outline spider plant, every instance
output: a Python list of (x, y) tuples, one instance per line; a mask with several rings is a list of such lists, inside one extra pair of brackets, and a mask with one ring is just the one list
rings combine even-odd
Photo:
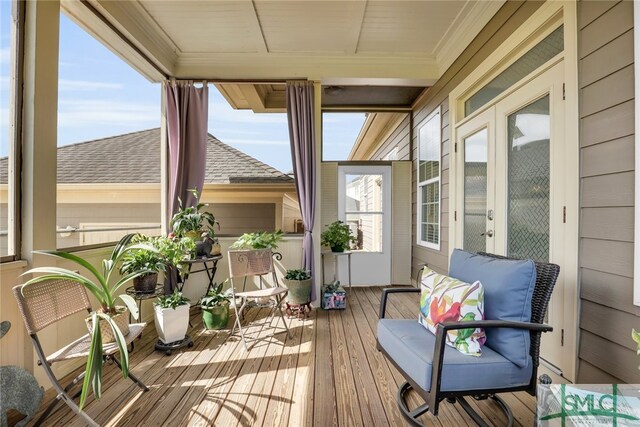
[(22, 287), (33, 286), (47, 280), (70, 280), (84, 286), (97, 300), (102, 308), (98, 311), (94, 310), (91, 314), (92, 330), (91, 342), (79, 406), (83, 408), (91, 384), (96, 399), (101, 398), (102, 368), (102, 334), (99, 319), (104, 319), (111, 328), (121, 355), (121, 361), (123, 377), (128, 377), (129, 360), (126, 339), (111, 317), (117, 314), (116, 301), (118, 297), (126, 305), (133, 317), (137, 319), (139, 314), (135, 300), (125, 293), (117, 295), (118, 291), (127, 283), (133, 279), (151, 272), (148, 268), (138, 269), (120, 277), (118, 273), (120, 261), (130, 251), (142, 249), (157, 252), (154, 247), (146, 244), (132, 244), (133, 233), (123, 237), (115, 246), (109, 259), (103, 260), (101, 272), (86, 260), (74, 254), (61, 251), (34, 251), (34, 253), (50, 256), (70, 261), (87, 270), (91, 274), (83, 275), (73, 270), (57, 267), (39, 267), (31, 269), (23, 274), (42, 274), (27, 281)]

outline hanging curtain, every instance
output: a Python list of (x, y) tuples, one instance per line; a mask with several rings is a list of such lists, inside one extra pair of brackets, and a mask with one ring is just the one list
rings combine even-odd
[(208, 87), (206, 83), (199, 87), (194, 86), (193, 81), (166, 81), (163, 86), (166, 98), (166, 109), (168, 156), (168, 189), (167, 212), (163, 213), (167, 216), (167, 224), (179, 207), (179, 198), (185, 206), (195, 206), (195, 197), (187, 190), (196, 188), (200, 193), (203, 189), (206, 161), (206, 144), (208, 133)]
[[(166, 216), (168, 228), (169, 221), (179, 208), (180, 199), (184, 206), (195, 206), (196, 200), (188, 189), (196, 189), (201, 193), (203, 189), (206, 161), (206, 145), (208, 134), (208, 87), (206, 83), (199, 87), (194, 86), (193, 81), (164, 81), (163, 86), (166, 103), (167, 142), (168, 146), (168, 179), (167, 212), (162, 213)], [(177, 284), (177, 271), (174, 266), (167, 269), (165, 277), (165, 293), (171, 293)]]
[[(312, 272), (312, 283), (315, 283), (316, 275), (313, 268), (314, 256), (312, 231), (314, 224), (316, 197), (316, 157), (314, 119), (314, 87), (312, 82), (304, 81), (297, 81), (293, 82), (287, 82), (286, 91), (287, 114), (290, 138), (292, 161), (296, 187), (304, 229), (302, 265), (304, 269)], [(315, 286), (312, 286), (312, 301), (316, 299)]]

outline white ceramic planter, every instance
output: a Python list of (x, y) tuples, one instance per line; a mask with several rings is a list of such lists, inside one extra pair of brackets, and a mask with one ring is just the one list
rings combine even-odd
[(190, 304), (184, 304), (175, 309), (169, 308), (161, 308), (157, 306), (154, 307), (154, 317), (156, 329), (160, 340), (165, 344), (179, 341), (185, 338), (189, 322), (189, 314)]

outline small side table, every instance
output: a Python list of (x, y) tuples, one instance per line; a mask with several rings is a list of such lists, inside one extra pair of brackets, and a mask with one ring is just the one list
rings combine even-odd
[(325, 270), (324, 261), (325, 255), (332, 255), (336, 260), (334, 272), (334, 280), (335, 282), (338, 269), (338, 260), (340, 256), (347, 256), (348, 264), (348, 281), (349, 293), (351, 293), (351, 259), (352, 251), (346, 251), (342, 252), (322, 252), (321, 254), (322, 260), (321, 258), (322, 268), (322, 284), (325, 285)]
[[(137, 292), (133, 286), (127, 288), (125, 292), (136, 300), (138, 305), (139, 315), (142, 319), (141, 304), (143, 300), (151, 299), (164, 294), (164, 285), (157, 285), (153, 292)], [(132, 320), (131, 313), (129, 313), (129, 322), (133, 321)], [(143, 336), (140, 334), (139, 339)]]
[[(188, 269), (184, 276), (179, 278), (177, 285), (179, 291), (182, 292), (185, 285), (190, 275), (190, 274), (202, 272), (206, 272), (209, 281), (205, 296), (214, 286), (214, 279), (217, 268), (217, 264), (220, 259), (222, 259), (222, 255), (217, 255), (215, 256), (201, 257), (182, 262), (182, 264), (188, 265)], [(191, 270), (195, 264), (202, 264), (204, 268), (197, 270)]]

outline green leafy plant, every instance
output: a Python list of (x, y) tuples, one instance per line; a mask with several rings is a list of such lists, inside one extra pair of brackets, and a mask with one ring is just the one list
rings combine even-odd
[(213, 288), (204, 296), (201, 298), (200, 303), (201, 307), (205, 309), (210, 308), (216, 307), (228, 304), (231, 297), (230, 295), (222, 291), (225, 282), (218, 284), (214, 284)]
[(311, 278), (311, 275), (309, 271), (301, 269), (288, 269), (284, 278), (288, 280), (295, 280), (300, 281), (307, 280)]
[(196, 206), (191, 206), (187, 207), (183, 206), (183, 202), (179, 198), (179, 210), (175, 213), (170, 222), (170, 226), (176, 236), (181, 238), (189, 235), (192, 237), (203, 237), (207, 235), (213, 239), (215, 236), (214, 226), (218, 226), (219, 230), (219, 224), (215, 217), (211, 212), (201, 210), (209, 205), (199, 202), (201, 196), (196, 188), (188, 190), (193, 194), (196, 200)]
[(328, 225), (326, 230), (321, 233), (321, 245), (328, 246), (333, 249), (348, 248), (350, 243), (356, 240), (351, 233), (349, 225), (341, 221), (336, 221)]
[(176, 237), (170, 238), (165, 236), (151, 237), (141, 234), (137, 234), (132, 238), (132, 243), (144, 244), (153, 247), (155, 250), (149, 250), (145, 248), (129, 250), (124, 256), (122, 265), (120, 269), (121, 273), (128, 273), (143, 269), (153, 272), (163, 271), (167, 266), (171, 265), (175, 266), (181, 271), (188, 267), (182, 263), (193, 258), (195, 251), (195, 244), (194, 240), (186, 237), (180, 238)]
[(29, 270), (22, 275), (33, 274), (42, 274), (27, 281), (22, 287), (35, 286), (41, 282), (49, 280), (69, 280), (83, 285), (96, 299), (101, 307), (100, 311), (93, 311), (90, 316), (93, 327), (86, 369), (79, 406), (83, 407), (91, 385), (96, 399), (101, 398), (102, 372), (102, 334), (99, 319), (104, 319), (111, 328), (121, 355), (122, 372), (124, 377), (128, 376), (129, 357), (125, 338), (111, 317), (117, 314), (116, 302), (118, 298), (126, 305), (134, 318), (138, 318), (138, 310), (136, 302), (132, 297), (126, 294), (117, 294), (120, 289), (132, 279), (153, 272), (145, 268), (132, 271), (123, 276), (118, 277), (119, 264), (128, 253), (136, 250), (157, 251), (154, 247), (146, 244), (132, 244), (134, 234), (128, 234), (117, 243), (112, 252), (110, 258), (102, 261), (102, 271), (98, 271), (93, 265), (84, 259), (74, 254), (61, 251), (34, 251), (34, 253), (51, 256), (72, 262), (91, 273), (85, 276), (73, 270), (56, 267), (38, 267)]
[[(635, 343), (636, 343), (637, 349), (637, 355), (640, 355), (640, 333), (634, 329), (632, 329), (632, 338)], [(639, 368), (640, 370), (640, 365)]]
[(278, 244), (283, 238), (283, 233), (281, 229), (275, 232), (267, 232), (245, 233), (235, 242), (229, 247), (232, 249), (265, 249), (267, 248), (276, 249)]
[(178, 307), (189, 303), (189, 299), (183, 296), (184, 295), (175, 288), (173, 293), (169, 295), (160, 295), (154, 303), (155, 306), (162, 308), (168, 308), (175, 309)]

